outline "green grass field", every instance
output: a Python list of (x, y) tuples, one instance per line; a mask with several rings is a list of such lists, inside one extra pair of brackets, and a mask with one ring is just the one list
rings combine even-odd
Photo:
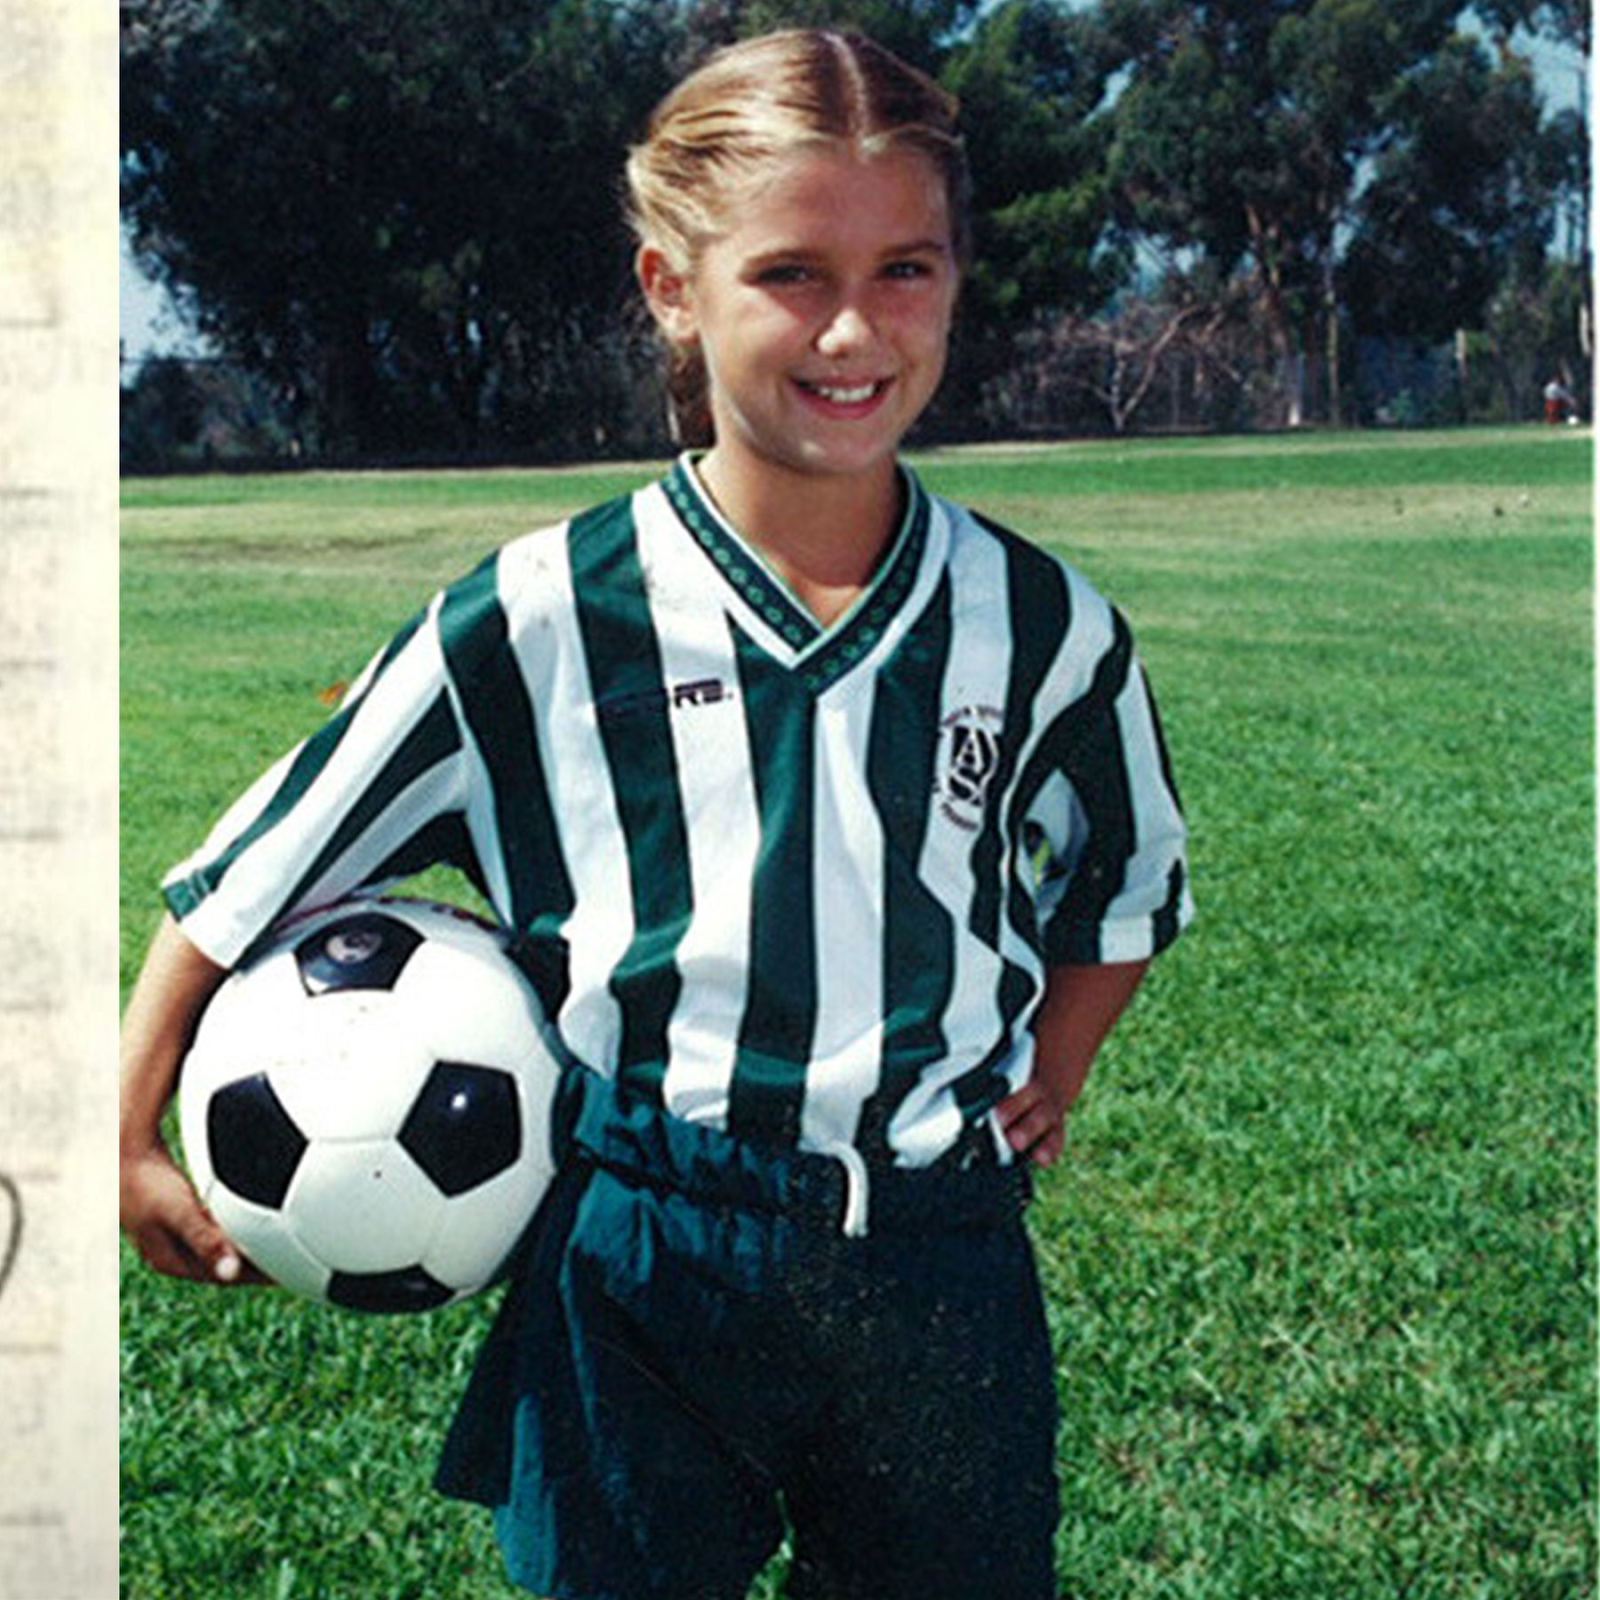
[[(1591, 440), (1532, 428), (1518, 431), (1112, 444), (947, 453), (918, 462), (931, 484), (1068, 553), (1131, 615), (1157, 689), (1190, 817), (1200, 922), (1164, 961), (1104, 1057), (1032, 1219), (1050, 1299), (1064, 1410), (1060, 1594), (1082, 1600), (1568, 1600), (1595, 1593), (1594, 918)], [(428, 1490), (437, 1443), (492, 1307), (488, 1300), (411, 1321), (372, 1322), (260, 1294), (227, 1295), (159, 1281), (124, 1256), (122, 1594), (134, 1600), (466, 1600), (507, 1594), (485, 1518)], [(156, 917), (154, 883), (242, 785), (325, 714), (318, 694), (352, 674), (428, 592), (506, 537), (653, 475), (644, 469), (130, 481), (124, 488), (123, 966), (130, 979)]]

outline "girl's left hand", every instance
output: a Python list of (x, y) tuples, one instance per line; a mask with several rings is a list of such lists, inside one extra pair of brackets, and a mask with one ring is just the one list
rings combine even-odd
[(1037, 1077), (999, 1103), (995, 1113), (1001, 1130), (1013, 1150), (1042, 1168), (1051, 1166), (1060, 1158), (1065, 1146), (1068, 1105)]
[(999, 1125), (1014, 1151), (1044, 1168), (1058, 1161), (1066, 1144), (1066, 1117), (1080, 1094), (1100, 1046), (1137, 991), (1149, 965), (1148, 961), (1091, 965), (1062, 965), (1049, 970), (1043, 1000), (1034, 1022), (1035, 1048), (1032, 1075), (1027, 1083), (1000, 1102), (996, 1109)]

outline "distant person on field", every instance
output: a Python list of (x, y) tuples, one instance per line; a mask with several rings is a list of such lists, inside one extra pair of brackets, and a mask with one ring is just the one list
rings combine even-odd
[(1543, 393), (1546, 423), (1553, 425), (1560, 424), (1575, 414), (1575, 397), (1559, 378), (1553, 377), (1545, 386)]
[(123, 1226), (158, 1269), (210, 1281), (248, 1275), (162, 1146), (157, 1128), (194, 1020), (228, 968), (285, 914), (447, 861), (474, 878), (510, 929), (574, 1060), (567, 1154), (450, 1431), (439, 1478), (445, 1492), (491, 1506), (512, 1578), (535, 1593), (577, 1600), (735, 1600), (789, 1535), (793, 1596), (867, 1600), (1053, 1600), (1055, 1369), (1024, 1215), (1032, 1166), (1053, 1163), (1093, 1059), (1156, 956), (1191, 919), (1183, 822), (1152, 700), (1125, 621), (1071, 565), (927, 489), (897, 453), (939, 383), (970, 236), (955, 103), (929, 80), (860, 35), (820, 31), (773, 34), (720, 53), (669, 95), (628, 163), (639, 282), (667, 347), (683, 455), (656, 484), (512, 543), (437, 599), (378, 658), (331, 723), (255, 786), (166, 885), (169, 904), (124, 1027)]

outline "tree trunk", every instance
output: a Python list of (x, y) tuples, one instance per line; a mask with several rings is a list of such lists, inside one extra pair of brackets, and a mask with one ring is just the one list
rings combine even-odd
[(1341, 331), (1338, 301), (1333, 279), (1331, 259), (1326, 266), (1324, 283), (1325, 349), (1328, 423), (1339, 428), (1343, 423), (1342, 390), (1342, 360)]
[(363, 322), (351, 321), (328, 335), (320, 374), (322, 429), (325, 450), (332, 455), (359, 453), (371, 447), (376, 411), (376, 378)]
[(1283, 425), (1290, 429), (1299, 429), (1304, 423), (1304, 368), (1293, 334), (1271, 229), (1254, 206), (1247, 206), (1246, 213), (1253, 250), (1258, 265), (1267, 322), (1267, 334), (1276, 361)]

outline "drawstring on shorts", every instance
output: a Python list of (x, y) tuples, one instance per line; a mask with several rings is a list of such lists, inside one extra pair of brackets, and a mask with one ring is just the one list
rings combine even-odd
[(869, 1224), (870, 1184), (867, 1166), (860, 1152), (851, 1145), (835, 1141), (819, 1147), (818, 1154), (837, 1160), (844, 1169), (846, 1181), (846, 1199), (840, 1230), (846, 1238), (857, 1239), (867, 1237)]

